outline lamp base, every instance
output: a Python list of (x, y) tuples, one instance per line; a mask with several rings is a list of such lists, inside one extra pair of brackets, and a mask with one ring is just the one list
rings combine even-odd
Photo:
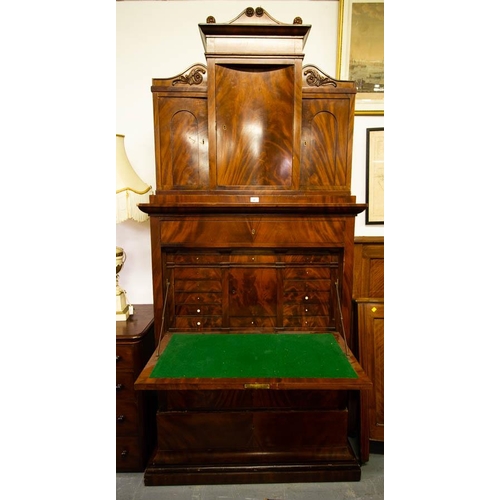
[(124, 292), (122, 290), (121, 293), (116, 295), (116, 321), (125, 321), (129, 318), (130, 314), (130, 309)]

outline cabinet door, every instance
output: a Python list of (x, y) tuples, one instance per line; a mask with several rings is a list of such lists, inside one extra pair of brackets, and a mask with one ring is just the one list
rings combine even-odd
[(217, 186), (248, 189), (250, 187), (271, 187), (277, 189), (290, 189), (292, 181), (293, 140), (294, 134), (294, 80), (295, 70), (293, 65), (283, 65), (275, 66), (254, 64), (249, 66), (237, 65), (216, 65), (215, 74), (216, 85), (217, 163)]
[(303, 113), (301, 151), (301, 173), (300, 178), (301, 188), (308, 190), (313, 190), (317, 189), (350, 190), (351, 169), (349, 159), (350, 150), (347, 134), (349, 130), (350, 108), (350, 98), (337, 98), (333, 99), (303, 99)]
[(158, 96), (155, 112), (159, 125), (156, 137), (157, 145), (156, 161), (157, 179), (157, 191), (178, 188), (200, 189), (208, 187), (208, 155), (207, 104), (206, 99), (198, 98), (172, 97)]
[(228, 274), (229, 298), (229, 317), (230, 327), (271, 327), (276, 326), (278, 299), (277, 271), (273, 268), (240, 267), (230, 269)]

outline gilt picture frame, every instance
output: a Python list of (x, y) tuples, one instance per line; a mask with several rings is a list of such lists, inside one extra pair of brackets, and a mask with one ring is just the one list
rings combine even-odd
[(355, 115), (384, 115), (384, 0), (339, 0), (338, 31), (337, 62), (337, 79), (356, 81), (357, 93), (355, 103)]
[(366, 210), (366, 224), (369, 225), (375, 224), (384, 225), (384, 127), (377, 128), (367, 128), (366, 133), (366, 202), (368, 206)]

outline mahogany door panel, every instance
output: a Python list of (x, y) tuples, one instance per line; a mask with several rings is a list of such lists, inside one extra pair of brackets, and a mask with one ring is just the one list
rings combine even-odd
[(337, 99), (304, 99), (303, 104), (301, 154), (301, 188), (306, 189), (350, 189), (350, 166), (348, 161), (349, 143), (347, 135), (349, 131), (350, 109), (350, 98)]
[(332, 447), (345, 445), (347, 440), (347, 410), (333, 411), (323, 411), (319, 410), (313, 413), (306, 411), (226, 412), (159, 412), (157, 416), (157, 424), (160, 431), (158, 446), (160, 450), (183, 451), (189, 449), (192, 453), (215, 450), (228, 451), (241, 451), (246, 453), (284, 450), (328, 452)]
[(294, 106), (294, 66), (246, 65), (215, 65), (217, 144), (217, 186), (237, 188), (259, 187), (290, 188), (292, 183), (293, 136)]
[(157, 161), (157, 191), (176, 188), (195, 189), (207, 188), (209, 177), (208, 156), (207, 99), (199, 98), (167, 97), (157, 96), (156, 112), (159, 123), (156, 136), (158, 152)]
[(278, 297), (277, 270), (272, 268), (261, 268), (245, 267), (243, 268), (231, 268), (228, 272), (229, 300), (229, 313), (231, 317), (276, 317)]

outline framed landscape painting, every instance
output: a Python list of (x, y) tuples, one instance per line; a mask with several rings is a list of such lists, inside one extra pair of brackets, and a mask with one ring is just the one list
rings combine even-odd
[(337, 57), (337, 79), (355, 81), (357, 90), (355, 112), (359, 115), (384, 115), (384, 0), (339, 0), (338, 52)]

